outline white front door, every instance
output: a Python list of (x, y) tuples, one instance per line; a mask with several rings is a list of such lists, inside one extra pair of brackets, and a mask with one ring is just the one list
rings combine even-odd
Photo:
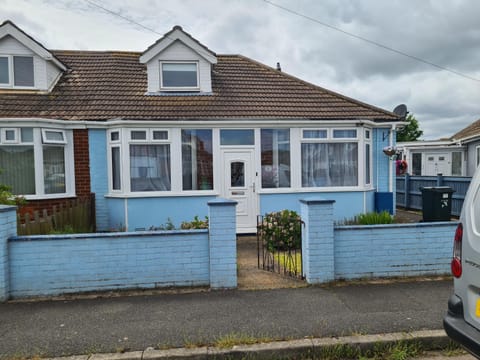
[(221, 196), (238, 202), (236, 209), (237, 233), (251, 233), (256, 231), (257, 199), (255, 189), (255, 174), (254, 149), (224, 149), (222, 152), (223, 176), (222, 192)]
[(446, 153), (431, 153), (426, 155), (426, 171), (425, 176), (435, 176), (438, 174), (442, 174), (446, 176), (450, 175), (448, 158)]

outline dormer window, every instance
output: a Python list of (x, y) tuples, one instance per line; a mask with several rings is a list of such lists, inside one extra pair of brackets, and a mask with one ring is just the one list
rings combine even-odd
[(5, 87), (17, 87), (21, 88), (26, 87), (34, 87), (34, 64), (32, 56), (13, 56), (9, 55), (7, 56), (0, 56), (0, 86)]
[(199, 90), (198, 62), (160, 62), (161, 76), (161, 89), (166, 90), (175, 90), (179, 91), (190, 90)]

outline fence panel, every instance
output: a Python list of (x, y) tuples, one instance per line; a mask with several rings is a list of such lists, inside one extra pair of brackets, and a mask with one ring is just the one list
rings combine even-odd
[(445, 177), (440, 174), (436, 176), (411, 176), (407, 174), (404, 176), (398, 176), (396, 179), (396, 200), (397, 206), (403, 207), (409, 209), (413, 209), (422, 210), (422, 193), (420, 189), (422, 187), (449, 186), (455, 191), (452, 196), (452, 215), (459, 216), (461, 211), (464, 199), (469, 185), (471, 181), (471, 177)]
[(33, 216), (27, 212), (23, 215), (17, 214), (17, 231), (18, 235), (25, 235), (48, 234), (55, 232), (67, 232), (72, 231), (80, 233), (85, 232), (91, 232), (95, 230), (95, 220), (94, 211), (92, 211), (92, 199), (77, 199), (70, 200), (66, 203), (58, 206), (53, 206), (52, 212), (49, 216), (47, 210), (33, 212)]

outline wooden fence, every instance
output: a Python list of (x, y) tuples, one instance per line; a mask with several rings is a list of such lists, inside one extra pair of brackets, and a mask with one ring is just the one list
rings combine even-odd
[(440, 174), (436, 176), (411, 176), (407, 174), (403, 176), (397, 176), (396, 181), (396, 205), (408, 209), (413, 209), (422, 210), (422, 193), (420, 189), (423, 187), (432, 187), (447, 186), (451, 188), (455, 191), (452, 195), (452, 208), (451, 213), (455, 216), (459, 216), (461, 211), (464, 199), (472, 177), (448, 177)]
[(29, 212), (22, 215), (17, 213), (17, 231), (18, 235), (30, 235), (60, 233), (86, 233), (95, 231), (95, 199), (93, 195), (90, 199), (81, 199), (69, 200), (65, 203), (55, 207), (54, 205), (50, 215), (46, 209), (39, 211), (34, 211), (32, 216)]

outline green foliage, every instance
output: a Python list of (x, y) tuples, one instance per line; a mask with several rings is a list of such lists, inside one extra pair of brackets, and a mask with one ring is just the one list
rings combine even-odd
[(189, 222), (185, 221), (181, 223), (181, 229), (208, 229), (209, 223), (208, 218), (206, 215), (204, 220), (200, 220), (198, 216), (194, 216), (194, 220), (193, 220)]
[[(196, 215), (192, 221), (183, 221), (180, 226), (180, 229), (188, 230), (191, 229), (208, 229), (209, 224), (207, 215), (203, 221)], [(157, 226), (152, 226), (148, 229), (149, 231), (170, 230), (174, 230), (178, 229), (170, 218), (167, 218), (167, 223)]]
[(167, 222), (164, 224), (160, 225), (156, 227), (155, 226), (151, 226), (148, 230), (150, 231), (169, 230), (175, 230), (176, 228), (171, 219), (172, 218), (167, 218)]
[(419, 139), (423, 134), (423, 129), (422, 131), (419, 127), (419, 123), (418, 122), (412, 114), (410, 114), (405, 118), (407, 123), (401, 130), (397, 131), (397, 142), (415, 141)]
[(284, 250), (289, 249), (297, 249), (301, 247), (301, 218), (295, 211), (287, 210), (283, 210), (277, 212), (267, 213), (263, 218), (262, 224), (257, 231), (258, 231), (260, 236), (265, 239), (268, 251), (272, 251), (276, 249)]
[(0, 204), (7, 205), (13, 205), (20, 206), (25, 204), (26, 202), (25, 198), (20, 196), (15, 196), (11, 191), (11, 187), (8, 186), (3, 184), (0, 184)]
[(78, 233), (81, 231), (77, 231), (70, 225), (66, 225), (61, 229), (55, 229), (49, 232), (51, 233), (48, 234), (52, 235), (71, 234)]
[(387, 211), (383, 211), (379, 213), (377, 212), (373, 212), (362, 214), (357, 215), (352, 219), (347, 219), (340, 225), (367, 225), (388, 224), (392, 224), (394, 221), (394, 217)]

